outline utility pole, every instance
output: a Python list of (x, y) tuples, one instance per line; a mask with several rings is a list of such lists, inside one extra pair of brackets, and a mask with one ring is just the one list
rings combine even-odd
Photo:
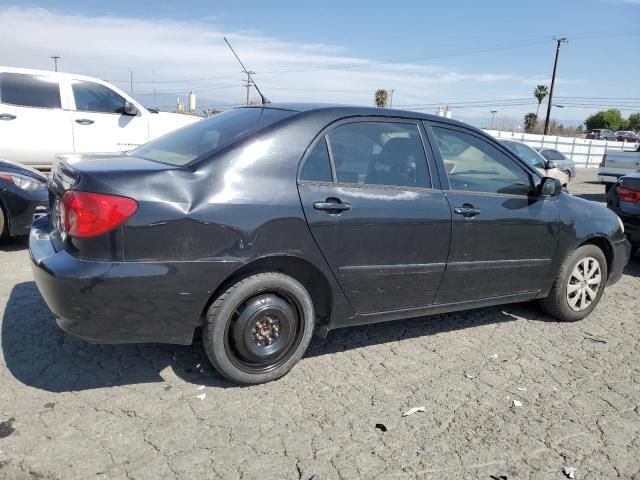
[(561, 43), (567, 43), (568, 41), (566, 37), (554, 37), (554, 39), (557, 43), (554, 65), (553, 69), (551, 85), (549, 94), (548, 105), (544, 128), (544, 135), (548, 135), (550, 116), (552, 105), (552, 100), (554, 89), (555, 80), (558, 60)]
[(252, 80), (251, 75), (256, 73), (253, 71), (248, 71), (246, 72), (247, 78), (245, 82), (246, 92), (246, 105), (249, 105), (250, 101), (250, 89), (253, 84)]
[(155, 76), (155, 68), (153, 68), (152, 71), (152, 75), (153, 93), (153, 103), (155, 109), (157, 107), (156, 100), (156, 95)]
[(133, 73), (134, 72), (130, 71), (130, 95), (133, 95)]
[(491, 110), (492, 118), (491, 127), (492, 131), (494, 128), (495, 116), (497, 112), (497, 110)]
[(54, 60), (54, 71), (57, 72), (58, 70), (58, 59), (61, 59), (61, 57), (56, 55), (57, 56), (51, 56), (50, 58)]
[(393, 99), (394, 89), (390, 89), (390, 93), (389, 108), (392, 108), (393, 103)]

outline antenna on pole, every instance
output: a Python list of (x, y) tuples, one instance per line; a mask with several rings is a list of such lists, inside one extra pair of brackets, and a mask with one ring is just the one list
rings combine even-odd
[(240, 64), (244, 72), (247, 76), (247, 87), (249, 87), (251, 83), (256, 89), (261, 98), (262, 104), (266, 104), (271, 103), (262, 93), (250, 74), (255, 73), (248, 70), (246, 68), (225, 36), (223, 37), (224, 41), (225, 41)]

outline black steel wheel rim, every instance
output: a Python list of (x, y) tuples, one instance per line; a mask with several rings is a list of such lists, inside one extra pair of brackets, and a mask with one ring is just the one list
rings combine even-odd
[(267, 373), (277, 368), (288, 360), (299, 345), (304, 329), (304, 316), (299, 302), (288, 293), (280, 290), (266, 289), (247, 296), (239, 302), (226, 325), (224, 339), (227, 356), (234, 366), (247, 373)]

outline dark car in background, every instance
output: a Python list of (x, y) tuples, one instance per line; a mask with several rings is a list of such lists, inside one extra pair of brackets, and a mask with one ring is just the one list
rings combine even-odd
[(604, 140), (613, 141), (617, 141), (616, 134), (612, 130), (606, 129), (591, 129), (586, 133), (585, 138), (588, 139)]
[(183, 128), (119, 157), (90, 156), (58, 162), (50, 178), (51, 213), (35, 222), (29, 239), (35, 282), (63, 330), (95, 342), (157, 342), (190, 344), (199, 325), (206, 353), (217, 370), (228, 379), (245, 384), (265, 382), (285, 375), (304, 354), (314, 330), (322, 335), (336, 328), (536, 299), (545, 312), (559, 320), (572, 321), (584, 318), (597, 306), (606, 286), (619, 280), (631, 250), (618, 217), (608, 209), (562, 192), (560, 182), (541, 174), (483, 131), (443, 117), (389, 109), (272, 104), (232, 110)]
[(556, 149), (550, 148), (545, 148), (537, 147), (536, 150), (546, 159), (551, 162), (559, 169), (565, 172), (570, 178), (570, 179), (574, 179), (576, 174), (576, 169), (575, 164), (572, 160), (567, 157), (562, 153)]
[(607, 206), (617, 214), (621, 219), (625, 227), (626, 234), (632, 246), (637, 251), (640, 247), (640, 172), (636, 172), (621, 177), (613, 187), (608, 191), (606, 196)]
[(640, 136), (636, 133), (632, 131), (616, 131), (615, 134), (618, 141), (625, 142), (636, 143), (640, 142)]
[(11, 237), (27, 235), (34, 218), (46, 214), (48, 210), (48, 192), (46, 186), (47, 178), (41, 173), (29, 167), (18, 163), (0, 159), (0, 242), (5, 241)]

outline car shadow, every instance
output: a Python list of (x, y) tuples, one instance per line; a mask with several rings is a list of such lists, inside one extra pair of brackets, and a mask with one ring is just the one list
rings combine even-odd
[(28, 248), (28, 236), (22, 236), (18, 237), (14, 237), (3, 243), (0, 243), (0, 251), (5, 252), (10, 252), (24, 250)]
[[(198, 334), (192, 346), (149, 344), (103, 345), (89, 343), (65, 333), (59, 329), (53, 316), (41, 296), (34, 282), (24, 282), (14, 286), (6, 305), (1, 328), (1, 344), (6, 366), (13, 376), (24, 384), (51, 392), (68, 392), (124, 385), (164, 382), (168, 366), (180, 378), (189, 383), (221, 388), (238, 387), (220, 376), (209, 364)], [(551, 320), (530, 303), (524, 303), (420, 318), (337, 330), (330, 332), (326, 340), (314, 337), (305, 357), (315, 357), (383, 343), (398, 341), (487, 324), (513, 321), (521, 317), (531, 320)]]

